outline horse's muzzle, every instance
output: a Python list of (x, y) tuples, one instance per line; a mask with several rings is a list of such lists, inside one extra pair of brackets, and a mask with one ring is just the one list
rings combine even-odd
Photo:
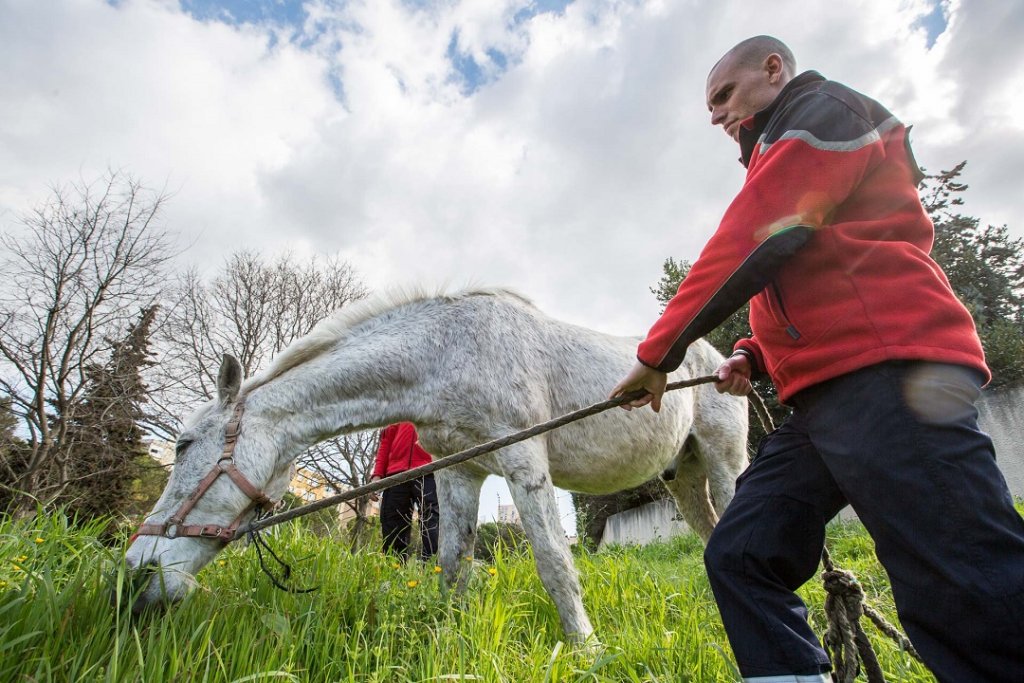
[(179, 591), (167, 590), (162, 570), (158, 562), (151, 560), (134, 568), (128, 561), (113, 575), (110, 596), (111, 604), (117, 609), (126, 609), (130, 606), (132, 615), (137, 617), (145, 613), (161, 610), (182, 597)]

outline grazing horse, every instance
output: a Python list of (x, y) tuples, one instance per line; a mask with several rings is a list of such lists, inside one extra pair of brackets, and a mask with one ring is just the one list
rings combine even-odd
[[(505, 290), (477, 290), (437, 296), (398, 294), (370, 299), (340, 311), (282, 352), (267, 369), (244, 382), (238, 361), (226, 356), (218, 380), (218, 397), (193, 413), (177, 439), (175, 467), (164, 492), (126, 553), (129, 570), (160, 568), (163, 580), (148, 582), (134, 606), (137, 611), (155, 602), (180, 600), (194, 583), (193, 576), (223, 548), (234, 527), (250, 520), (253, 508), (285, 493), (292, 460), (309, 446), (329, 437), (408, 420), (416, 425), (424, 448), (439, 458), (598, 402), (633, 363), (637, 339), (611, 336), (549, 318), (523, 297)], [(481, 485), (489, 473), (505, 477), (517, 507), (544, 586), (555, 603), (566, 635), (586, 641), (593, 630), (581, 599), (581, 589), (557, 508), (554, 486), (585, 493), (606, 493), (633, 487), (661, 474), (685, 521), (705, 540), (733, 495), (736, 476), (746, 464), (747, 409), (745, 400), (719, 393), (707, 385), (666, 394), (661, 412), (611, 410), (436, 473), (441, 515), (439, 561), (448, 583), (461, 585), (465, 557), (472, 556)], [(674, 380), (711, 374), (723, 358), (702, 340), (692, 346)]]

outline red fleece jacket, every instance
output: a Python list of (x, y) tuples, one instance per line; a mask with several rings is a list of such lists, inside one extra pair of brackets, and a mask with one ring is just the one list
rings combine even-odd
[(752, 337), (735, 345), (753, 355), (755, 370), (770, 374), (783, 401), (814, 384), (888, 359), (913, 359), (963, 364), (988, 374), (981, 345), (969, 312), (955, 296), (943, 271), (929, 256), (934, 236), (933, 226), (920, 201), (915, 187), (922, 177), (910, 150), (906, 127), (877, 102), (811, 71), (792, 80), (769, 107), (743, 122), (740, 136), (742, 160), (748, 168), (745, 183), (678, 291), (637, 351), (640, 362), (667, 372), (679, 367), (686, 349), (749, 300)]
[(407, 422), (402, 422), (385, 427), (382, 431), (373, 476), (378, 477), (384, 477), (411, 469), (432, 462), (432, 456), (420, 447), (416, 430), (414, 424)]

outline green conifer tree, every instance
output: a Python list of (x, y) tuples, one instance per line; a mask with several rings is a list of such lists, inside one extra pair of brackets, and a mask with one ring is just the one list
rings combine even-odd
[(151, 306), (142, 310), (138, 320), (121, 340), (108, 340), (111, 354), (105, 363), (86, 366), (86, 388), (76, 405), (67, 434), (68, 465), (71, 483), (58, 501), (79, 517), (90, 518), (103, 515), (132, 513), (132, 491), (144, 476), (148, 458), (142, 441), (143, 433), (140, 423), (145, 417), (146, 388), (141, 372), (152, 363), (149, 351), (151, 329), (155, 319), (157, 307)]

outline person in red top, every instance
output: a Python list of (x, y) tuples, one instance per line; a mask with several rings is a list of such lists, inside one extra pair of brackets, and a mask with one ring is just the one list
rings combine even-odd
[[(420, 556), (425, 561), (436, 553), (438, 540), (439, 507), (433, 474), (428, 475), (386, 489), (383, 493), (380, 506), (380, 515), (384, 551), (399, 554), (403, 560), (408, 559), (413, 512), (415, 508), (419, 510), (421, 543)], [(415, 426), (407, 421), (385, 427), (381, 432), (379, 448), (371, 481), (402, 472), (427, 464), (432, 461), (432, 456), (420, 447)]]
[(743, 186), (677, 292), (638, 349), (637, 363), (610, 395), (644, 389), (648, 394), (626, 406), (659, 409), (669, 373), (680, 365), (688, 346), (749, 301), (752, 338), (739, 340), (718, 372), (718, 391), (746, 396), (753, 373), (767, 373), (793, 414), (764, 439), (708, 543), (704, 562), (743, 680), (765, 683), (815, 683), (829, 681), (830, 661), (806, 621), (806, 606), (794, 592), (816, 573), (828, 522), (849, 503), (874, 539), (877, 556), (889, 575), (900, 620), (924, 660), (942, 682), (1024, 681), (1024, 525), (996, 463), (992, 441), (978, 428), (975, 401), (990, 376), (971, 316), (956, 297), (940, 267), (929, 256), (935, 232), (916, 191), (922, 175), (912, 156), (906, 127), (878, 102), (812, 71), (798, 74), (791, 50), (776, 39), (762, 35), (739, 43), (715, 65), (708, 77), (706, 94), (711, 120), (738, 143), (747, 174)]

